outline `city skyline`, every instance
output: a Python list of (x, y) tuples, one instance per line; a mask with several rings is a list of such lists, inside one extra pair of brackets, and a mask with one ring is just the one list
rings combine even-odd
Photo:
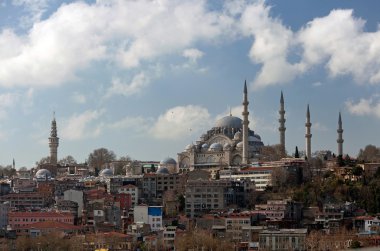
[[(344, 154), (355, 155), (368, 144), (377, 145), (380, 139), (377, 129), (380, 125), (380, 38), (378, 10), (380, 3), (372, 1), (329, 1), (325, 3), (306, 3), (302, 1), (224, 1), (215, 5), (204, 1), (78, 1), (36, 0), (32, 1), (0, 0), (0, 148), (0, 164), (7, 165), (15, 158), (17, 167), (32, 167), (36, 161), (49, 155), (49, 141), (51, 121), (55, 112), (59, 141), (58, 160), (70, 154), (79, 162), (83, 162), (93, 150), (104, 147), (115, 152), (118, 157), (129, 155), (132, 159), (159, 160), (169, 156), (175, 159), (185, 146), (197, 140), (203, 132), (211, 128), (217, 119), (230, 114), (242, 118), (243, 85), (246, 79), (248, 85), (249, 127), (260, 135), (265, 145), (280, 143), (279, 123), (280, 95), (283, 90), (285, 102), (286, 149), (291, 156), (296, 146), (305, 151), (305, 136), (306, 106), (310, 104), (311, 124), (311, 149), (338, 152), (338, 116), (341, 111), (343, 124)], [(303, 10), (294, 16), (295, 9)]]

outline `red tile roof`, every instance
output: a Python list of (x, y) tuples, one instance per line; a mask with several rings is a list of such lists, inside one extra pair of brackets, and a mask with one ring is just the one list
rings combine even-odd
[(39, 222), (33, 223), (19, 228), (26, 229), (48, 229), (67, 230), (80, 230), (81, 228), (80, 226), (59, 222), (49, 221), (45, 221), (43, 222)]
[(8, 217), (47, 217), (45, 218), (52, 217), (74, 217), (73, 214), (66, 212), (42, 212), (38, 211), (32, 212), (23, 212), (13, 211), (15, 212), (10, 212), (8, 213)]

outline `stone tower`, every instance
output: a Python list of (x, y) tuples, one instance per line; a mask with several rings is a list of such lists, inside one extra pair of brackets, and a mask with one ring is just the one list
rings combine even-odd
[(286, 119), (285, 118), (285, 114), (284, 103), (283, 92), (281, 91), (280, 105), (280, 109), (279, 111), (280, 117), (279, 121), (280, 125), (278, 129), (279, 129), (280, 135), (281, 156), (281, 157), (285, 157), (286, 153), (285, 142), (285, 133), (286, 129), (285, 124)]
[(337, 141), (338, 145), (338, 156), (343, 156), (343, 143), (344, 141), (343, 136), (342, 121), (341, 117), (341, 113), (339, 111), (338, 125), (337, 134), (338, 132), (338, 137)]
[(50, 164), (56, 165), (57, 163), (57, 151), (59, 144), (59, 139), (57, 136), (57, 127), (56, 125), (55, 114), (51, 123), (51, 133), (49, 139), (50, 157)]
[(248, 116), (249, 115), (248, 108), (248, 103), (249, 105), (247, 94), (247, 89), (246, 80), (244, 85), (243, 104), (243, 113), (242, 111), (243, 119), (243, 149), (242, 164), (248, 164), (249, 160), (248, 151), (248, 131), (249, 133), (248, 127), (249, 123)]
[(309, 162), (311, 159), (311, 138), (312, 136), (311, 131), (311, 127), (312, 123), (310, 121), (310, 116), (309, 105), (307, 106), (306, 119), (306, 124), (305, 122), (306, 132), (305, 136), (306, 140), (306, 156)]

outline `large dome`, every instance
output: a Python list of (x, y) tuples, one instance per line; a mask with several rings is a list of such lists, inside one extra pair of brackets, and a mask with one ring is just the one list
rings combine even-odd
[(111, 169), (107, 168), (103, 169), (99, 174), (100, 178), (101, 177), (113, 176), (113, 173)]
[(166, 158), (162, 160), (161, 159), (160, 165), (164, 165), (171, 164), (175, 165), (177, 164), (175, 160), (172, 158), (168, 157)]
[(160, 167), (156, 172), (156, 174), (161, 174), (165, 175), (170, 174), (169, 170), (165, 167)]
[(230, 115), (222, 118), (216, 121), (215, 126), (215, 127), (230, 128), (242, 128), (242, 119)]
[(51, 177), (51, 172), (49, 170), (45, 169), (41, 169), (37, 171), (35, 175), (36, 178), (39, 179), (43, 179), (47, 178), (50, 179)]

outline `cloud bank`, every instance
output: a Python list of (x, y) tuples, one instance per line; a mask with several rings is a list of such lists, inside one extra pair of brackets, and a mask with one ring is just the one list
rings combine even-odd
[[(22, 6), (30, 12), (29, 16), (33, 24), (25, 33), (20, 34), (10, 28), (0, 30), (0, 86), (10, 87), (17, 86), (57, 86), (68, 82), (79, 77), (79, 73), (97, 62), (106, 62), (127, 71), (153, 63), (161, 57), (169, 55), (181, 55), (194, 63), (205, 54), (195, 47), (200, 43), (215, 43), (222, 44), (231, 40), (245, 38), (252, 39), (252, 45), (247, 53), (252, 62), (261, 66), (256, 78), (253, 82), (254, 88), (260, 88), (287, 83), (318, 66), (323, 66), (331, 77), (350, 75), (360, 84), (380, 84), (380, 31), (370, 32), (365, 31), (365, 20), (355, 17), (352, 10), (332, 10), (327, 16), (315, 18), (295, 32), (280, 19), (272, 16), (271, 9), (276, 7), (268, 6), (265, 1), (225, 1), (220, 9), (211, 8), (206, 0), (150, 1), (146, 0), (136, 1), (101, 0), (94, 3), (76, 2), (62, 5), (48, 17), (40, 19), (47, 8), (47, 1), (43, 0), (26, 1), (22, 0), (14, 0), (13, 4)], [(122, 80), (115, 78), (112, 82), (111, 91), (121, 90), (124, 96), (133, 93), (139, 84), (124, 84)]]

